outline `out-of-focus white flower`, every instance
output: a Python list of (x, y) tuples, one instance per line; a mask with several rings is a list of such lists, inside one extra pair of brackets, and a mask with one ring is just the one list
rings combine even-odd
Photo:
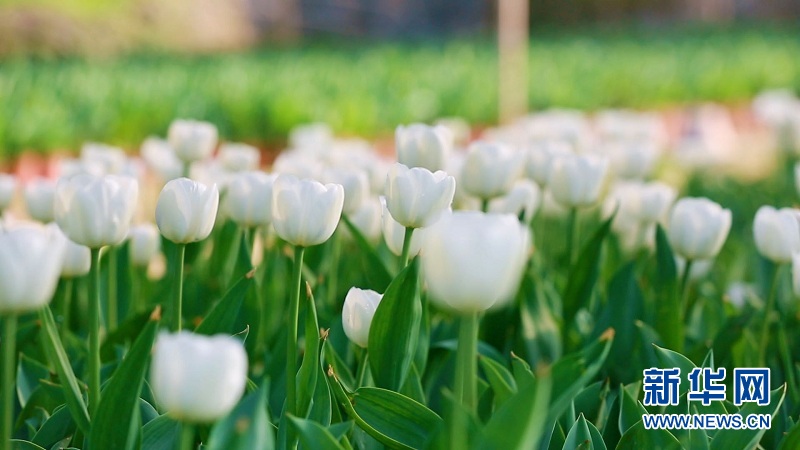
[(316, 179), (320, 178), (326, 166), (321, 162), (320, 158), (312, 154), (301, 152), (297, 150), (282, 151), (276, 158), (272, 167), (272, 172), (278, 174), (292, 175), (300, 179)]
[(458, 117), (446, 117), (436, 120), (435, 125), (444, 127), (448, 129), (453, 138), (453, 145), (460, 148), (467, 146), (471, 138), (471, 128), (469, 122), (462, 118)]
[(527, 228), (512, 215), (488, 214), (477, 212), (454, 212), (427, 229), (422, 250), (422, 274), (432, 297), (463, 313), (479, 312), (507, 301), (516, 293), (528, 253), (530, 240)]
[(504, 196), (493, 199), (489, 205), (489, 211), (495, 213), (512, 214), (519, 217), (526, 223), (530, 223), (537, 211), (541, 201), (541, 193), (538, 185), (531, 181), (526, 179), (520, 179), (514, 184), (509, 193)]
[(80, 174), (69, 178), (60, 179), (56, 188), (54, 213), (57, 223), (66, 236), (75, 243), (92, 248), (98, 248), (108, 245), (116, 245), (123, 241), (127, 235), (137, 203), (138, 195), (138, 183), (130, 177), (110, 175), (100, 177), (84, 174)]
[(43, 223), (48, 223), (53, 221), (54, 217), (54, 202), (56, 186), (56, 181), (45, 178), (36, 178), (27, 183), (24, 189), (24, 197), (28, 213), (33, 219)]
[(374, 315), (383, 296), (375, 291), (353, 287), (348, 292), (345, 299), (342, 311), (342, 322), (345, 334), (354, 343), (360, 347), (367, 348), (370, 327)]
[(273, 182), (272, 212), (273, 226), (278, 236), (296, 246), (306, 247), (320, 244), (328, 240), (335, 230), (341, 217), (344, 201), (344, 188), (337, 184), (329, 184), (325, 185), (312, 180), (300, 180), (293, 176), (281, 174)]
[(525, 166), (526, 172), (526, 176), (534, 181), (542, 188), (547, 185), (552, 168), (552, 164), (555, 159), (562, 155), (567, 155), (572, 153), (571, 146), (567, 143), (562, 141), (548, 140), (543, 141), (536, 141), (530, 144), (526, 151), (526, 162)]
[(800, 253), (793, 255), (792, 260), (792, 270), (793, 292), (796, 297), (800, 297)]
[(442, 214), (450, 208), (455, 193), (456, 185), (455, 179), (442, 171), (431, 172), (427, 169), (420, 167), (409, 168), (403, 164), (397, 163), (390, 170), (386, 178), (385, 195), (387, 206), (394, 219), (405, 227), (418, 228), (428, 226), (437, 221)]
[(215, 184), (210, 186), (185, 178), (179, 178), (166, 183), (159, 196), (156, 209), (156, 220), (160, 233), (172, 242), (184, 244), (199, 241), (207, 238), (213, 229), (219, 204), (219, 193)]
[(149, 223), (144, 223), (131, 227), (128, 238), (129, 238), (130, 246), (129, 250), (131, 262), (134, 266), (147, 267), (160, 250), (161, 243), (159, 231), (155, 224)]
[(792, 208), (784, 208), (777, 210), (770, 206), (761, 206), (757, 212), (754, 220), (753, 233), (757, 249), (761, 255), (775, 263), (788, 263), (792, 261), (792, 256), (800, 251), (800, 211)]
[[(394, 219), (386, 206), (385, 199), (382, 198), (382, 213), (381, 220), (384, 239), (390, 251), (396, 255), (401, 256), (405, 235), (405, 227)], [(417, 229), (413, 232), (409, 250), (409, 256), (412, 257), (418, 254), (420, 251), (424, 234), (426, 230), (425, 228)]]
[(751, 297), (754, 296), (755, 291), (753, 285), (742, 282), (733, 282), (728, 288), (724, 297), (725, 300), (727, 301), (737, 309), (742, 309)]
[(181, 177), (183, 174), (183, 163), (166, 140), (155, 137), (149, 137), (141, 144), (140, 153), (148, 168), (156, 174), (165, 182)]
[(127, 157), (124, 151), (120, 148), (101, 143), (93, 142), (88, 142), (83, 144), (80, 153), (80, 157), (83, 162), (90, 165), (102, 167), (102, 174), (119, 174), (125, 165)]
[(607, 142), (599, 147), (598, 154), (609, 158), (610, 166), (610, 171), (617, 177), (624, 179), (643, 179), (650, 175), (654, 167), (659, 155), (659, 148), (654, 142), (642, 139), (634, 140), (629, 140), (631, 139)]
[(556, 201), (569, 208), (585, 207), (594, 204), (598, 201), (600, 193), (608, 168), (608, 159), (593, 155), (577, 155), (571, 154), (560, 156), (553, 161), (551, 168), (551, 172), (548, 182), (548, 186)]
[(52, 225), (46, 227), (33, 225), (15, 227), (4, 230), (0, 229), (0, 301), (0, 313), (23, 313), (35, 310), (49, 303), (53, 296), (61, 269), (65, 247), (65, 240), (59, 235), (56, 227)]
[(247, 355), (241, 342), (227, 335), (205, 336), (183, 331), (173, 334), (162, 332), (158, 337), (154, 348), (150, 379), (153, 392), (158, 403), (171, 417), (183, 421), (201, 423), (210, 423), (227, 415), (239, 401), (244, 392), (247, 379)]
[(9, 207), (12, 200), (13, 200), (17, 185), (17, 181), (15, 176), (8, 174), (0, 174), (0, 214)]
[[(382, 204), (380, 200), (377, 196), (371, 196), (363, 202), (360, 208), (353, 214), (347, 217), (350, 222), (354, 225), (369, 243), (376, 244), (381, 239), (382, 233)], [(345, 236), (349, 236), (349, 231), (346, 226), (341, 230)]]
[(728, 235), (731, 225), (731, 213), (729, 209), (724, 209), (718, 204), (706, 198), (683, 198), (676, 203), (671, 214), (668, 232), (669, 241), (676, 254), (686, 259), (697, 260), (712, 259), (718, 254)]
[(178, 119), (171, 122), (168, 132), (168, 141), (177, 156), (185, 163), (189, 163), (206, 159), (211, 156), (217, 144), (218, 134), (216, 126), (208, 122), (190, 120)]
[[(698, 260), (693, 260), (689, 273), (689, 280), (695, 281), (703, 278), (710, 273), (713, 266), (714, 260), (712, 259), (702, 259)], [(680, 256), (675, 255), (676, 267), (678, 274), (682, 274), (685, 270), (686, 260)]]
[(255, 171), (249, 171), (236, 174), (229, 185), (227, 195), (225, 199), (227, 212), (232, 220), (243, 227), (251, 227), (266, 226), (271, 223), (272, 215), (272, 189), (276, 175)]
[(66, 278), (70, 278), (83, 276), (89, 273), (91, 266), (91, 253), (88, 247), (74, 243), (55, 225), (55, 234), (64, 240), (64, 255), (61, 267), (61, 277)]
[(448, 128), (441, 126), (430, 126), (422, 124), (413, 124), (406, 126), (398, 126), (395, 132), (395, 147), (398, 161), (409, 167), (422, 167), (434, 172), (443, 169), (453, 145), (453, 136)]
[(752, 108), (755, 115), (758, 119), (770, 126), (777, 128), (783, 127), (791, 123), (793, 114), (795, 114), (800, 101), (790, 89), (771, 89), (763, 92), (756, 96), (752, 103)]
[(677, 191), (670, 186), (660, 182), (651, 182), (641, 185), (639, 198), (641, 205), (638, 211), (640, 220), (647, 223), (666, 222), (669, 211), (677, 196)]
[(228, 142), (221, 145), (217, 157), (224, 169), (231, 172), (253, 171), (258, 169), (260, 161), (260, 153), (257, 147), (242, 143), (232, 143)]
[(463, 164), (460, 180), (467, 194), (486, 200), (505, 195), (522, 173), (524, 153), (502, 144), (483, 141), (478, 141), (471, 144)]
[(343, 212), (348, 215), (355, 213), (370, 195), (370, 190), (369, 179), (366, 172), (357, 168), (331, 167), (324, 171), (323, 177), (326, 182), (341, 185), (344, 190), (344, 195)]
[(291, 148), (314, 153), (318, 153), (330, 146), (333, 141), (333, 132), (327, 124), (323, 123), (311, 123), (296, 126), (289, 132), (289, 143)]

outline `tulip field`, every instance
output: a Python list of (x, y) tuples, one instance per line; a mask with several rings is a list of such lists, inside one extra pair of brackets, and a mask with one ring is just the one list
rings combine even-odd
[[(144, 137), (137, 153), (94, 142), (84, 143), (78, 155), (54, 160), (51, 176), (35, 178), (0, 173), (0, 450), (69, 449), (542, 449), (800, 450), (800, 209), (795, 208), (800, 193), (800, 100), (788, 89), (761, 93), (747, 106), (758, 140), (745, 140), (723, 107), (699, 107), (686, 128), (675, 134), (658, 112), (609, 109), (590, 114), (566, 109), (539, 110), (512, 123), (475, 132), (463, 119), (397, 125), (393, 151), (376, 151), (368, 140), (338, 138), (326, 123), (314, 123), (292, 128), (286, 149), (267, 164), (257, 148), (231, 141), (213, 122), (174, 119), (163, 137)], [(748, 168), (759, 174), (743, 176), (733, 169), (749, 152), (759, 152)]]

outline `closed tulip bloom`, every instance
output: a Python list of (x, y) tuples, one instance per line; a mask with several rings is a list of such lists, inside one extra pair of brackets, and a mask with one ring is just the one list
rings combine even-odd
[(373, 317), (382, 298), (382, 295), (372, 290), (364, 290), (353, 287), (348, 292), (345, 299), (342, 311), (342, 320), (344, 331), (348, 338), (357, 345), (363, 348), (367, 348), (370, 327)]
[(600, 193), (608, 168), (608, 158), (592, 155), (562, 155), (554, 160), (548, 184), (556, 201), (569, 208), (573, 208), (590, 206), (598, 201)]
[(800, 252), (792, 256), (792, 283), (794, 295), (797, 297), (800, 297)]
[(273, 185), (276, 176), (256, 171), (240, 172), (234, 176), (228, 187), (226, 201), (227, 212), (230, 218), (239, 225), (245, 227), (251, 227), (266, 226), (270, 224), (272, 219), (272, 208), (271, 208)]
[(784, 208), (777, 210), (770, 206), (761, 206), (756, 214), (753, 229), (754, 239), (758, 250), (761, 255), (775, 263), (788, 263), (792, 261), (793, 254), (800, 252), (800, 211), (792, 208)]
[(210, 186), (185, 178), (179, 178), (166, 183), (159, 196), (156, 209), (156, 220), (160, 233), (166, 238), (175, 243), (185, 244), (202, 240), (207, 238), (211, 232), (215, 222), (219, 203), (219, 193), (215, 184)]
[(635, 140), (631, 139), (605, 143), (600, 150), (600, 154), (609, 158), (611, 172), (617, 177), (624, 179), (642, 179), (646, 177), (651, 173), (659, 155), (659, 149), (656, 143), (649, 140), (640, 138)]
[(432, 172), (427, 169), (419, 167), (409, 168), (403, 164), (397, 163), (391, 167), (386, 179), (385, 196), (388, 209), (394, 219), (405, 227), (418, 228), (429, 226), (438, 220), (442, 213), (449, 209), (454, 197), (456, 186), (455, 179), (442, 171)]
[[(689, 280), (696, 281), (701, 279), (709, 274), (713, 266), (714, 260), (712, 259), (703, 259), (699, 260), (694, 260), (689, 272)], [(677, 273), (683, 273), (685, 269), (686, 261), (684, 258), (676, 255), (675, 260)]]
[(151, 223), (144, 223), (131, 227), (128, 238), (130, 243), (129, 251), (131, 262), (134, 266), (147, 266), (160, 250), (161, 242), (159, 231), (157, 227)]
[(642, 185), (640, 189), (640, 199), (641, 205), (638, 211), (639, 219), (647, 223), (651, 223), (662, 222), (667, 216), (669, 211), (677, 196), (676, 190), (670, 186), (660, 182), (650, 182)]
[(470, 146), (462, 166), (460, 180), (466, 194), (482, 199), (487, 200), (506, 194), (522, 172), (524, 154), (504, 144), (484, 141), (477, 141)]
[(172, 122), (168, 131), (168, 141), (177, 156), (184, 162), (188, 163), (205, 159), (211, 156), (217, 143), (218, 133), (216, 126), (208, 122), (178, 119)]
[(527, 150), (526, 156), (525, 171), (526, 176), (537, 183), (541, 187), (547, 186), (553, 161), (559, 156), (572, 154), (572, 146), (567, 142), (556, 140), (535, 141)]
[(89, 273), (91, 266), (91, 256), (90, 249), (85, 246), (77, 244), (68, 239), (58, 227), (56, 227), (57, 231), (56, 234), (60, 236), (64, 241), (65, 250), (61, 268), (61, 277), (70, 278), (83, 276)]
[(122, 149), (102, 143), (88, 142), (82, 146), (80, 154), (81, 160), (87, 164), (102, 168), (102, 174), (119, 174), (123, 169), (127, 161), (127, 157)]
[(530, 223), (537, 211), (540, 204), (541, 194), (538, 185), (531, 181), (526, 179), (520, 179), (514, 185), (507, 195), (496, 198), (489, 203), (489, 212), (505, 214), (513, 214), (518, 217), (522, 217), (523, 222)]
[(432, 297), (445, 303), (457, 311), (464, 313), (480, 312), (511, 298), (517, 289), (525, 263), (530, 242), (527, 230), (513, 215), (488, 214), (477, 212), (454, 212), (427, 229), (422, 252), (422, 273)]
[(443, 169), (453, 145), (453, 137), (449, 129), (443, 126), (430, 126), (422, 124), (413, 124), (406, 126), (398, 126), (395, 132), (395, 147), (398, 161), (408, 167), (422, 167), (434, 172)]
[[(348, 217), (351, 222), (370, 243), (377, 244), (382, 235), (382, 210), (383, 206), (380, 199), (376, 195), (367, 199), (362, 205), (357, 212)], [(343, 228), (345, 236), (349, 236), (349, 229)]]
[(343, 212), (348, 215), (355, 213), (370, 195), (370, 187), (368, 174), (363, 170), (355, 168), (333, 167), (324, 171), (324, 180), (330, 183), (341, 185), (344, 190), (344, 195)]
[[(401, 254), (405, 236), (405, 227), (394, 219), (387, 207), (385, 202), (382, 198), (382, 212), (381, 221), (384, 239), (390, 251), (399, 257)], [(415, 230), (412, 236), (411, 243), (409, 249), (409, 256), (412, 257), (418, 254), (421, 248), (424, 235), (426, 228)]]
[(24, 191), (24, 197), (28, 213), (32, 219), (44, 223), (48, 223), (54, 221), (54, 202), (56, 187), (56, 181), (44, 178), (36, 178), (26, 185)]
[(9, 207), (11, 202), (13, 199), (16, 188), (17, 183), (16, 179), (13, 175), (5, 174), (0, 174), (0, 213)]
[(672, 211), (669, 224), (668, 237), (674, 251), (683, 258), (691, 260), (710, 259), (717, 255), (725, 241), (731, 226), (731, 213), (729, 209), (724, 209), (718, 204), (706, 198), (683, 198), (676, 203)]
[(61, 269), (65, 248), (65, 240), (59, 235), (56, 227), (52, 225), (45, 227), (33, 225), (16, 227), (4, 231), (0, 229), (0, 292), (0, 313), (23, 313), (33, 311), (49, 303), (54, 294)]
[(79, 174), (72, 177), (60, 179), (57, 186), (54, 211), (56, 221), (66, 236), (75, 243), (92, 248), (98, 248), (108, 245), (116, 245), (123, 241), (127, 235), (137, 202), (138, 194), (138, 183), (130, 177), (110, 175), (100, 177), (86, 174)]
[(162, 332), (158, 337), (154, 348), (150, 378), (154, 395), (158, 403), (169, 415), (177, 420), (196, 423), (211, 423), (227, 415), (238, 402), (243, 395), (247, 379), (247, 355), (241, 342), (227, 335), (205, 336), (187, 332), (180, 332), (173, 334)]
[(342, 186), (337, 184), (324, 184), (311, 180), (300, 180), (290, 175), (279, 175), (273, 185), (272, 210), (273, 226), (278, 236), (284, 240), (296, 246), (306, 247), (320, 244), (328, 240), (335, 230), (341, 217), (344, 200), (344, 190)]
[(260, 153), (257, 147), (241, 143), (226, 143), (221, 145), (217, 159), (219, 160), (225, 170), (232, 172), (253, 171), (258, 169), (260, 161)]
[(181, 177), (183, 170), (183, 163), (166, 140), (155, 137), (148, 137), (141, 145), (140, 153), (148, 168), (160, 177), (164, 182)]

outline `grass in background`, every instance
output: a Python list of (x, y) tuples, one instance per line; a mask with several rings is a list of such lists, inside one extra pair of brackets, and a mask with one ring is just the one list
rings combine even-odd
[[(206, 119), (219, 125), (222, 138), (260, 143), (279, 143), (294, 124), (318, 120), (329, 122), (337, 132), (370, 136), (389, 133), (399, 124), (457, 114), (476, 124), (492, 124), (496, 119), (496, 54), (490, 39), (408, 43), (317, 43), (285, 48), (266, 48), (235, 54), (196, 56), (151, 54), (121, 56), (109, 59), (15, 59), (0, 61), (0, 155), (7, 157), (23, 152), (76, 147), (86, 140), (99, 140), (134, 148), (149, 134), (164, 134), (168, 123), (175, 117)], [(792, 27), (762, 26), (720, 30), (700, 29), (551, 31), (535, 33), (531, 43), (530, 106), (535, 109), (558, 106), (591, 110), (606, 107), (646, 108), (707, 100), (730, 102), (746, 100), (766, 87), (800, 87), (800, 37)]]

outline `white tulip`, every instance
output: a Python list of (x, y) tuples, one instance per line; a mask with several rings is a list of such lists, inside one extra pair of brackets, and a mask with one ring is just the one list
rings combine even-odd
[(770, 206), (763, 206), (758, 209), (754, 220), (753, 233), (757, 249), (761, 255), (775, 263), (788, 263), (792, 261), (793, 254), (800, 252), (800, 211), (792, 208), (784, 208), (777, 210)]
[(52, 225), (45, 227), (33, 225), (17, 227), (4, 231), (0, 229), (0, 292), (0, 313), (23, 313), (35, 310), (49, 303), (54, 294), (61, 269), (66, 242), (58, 235), (58, 230)]
[(89, 248), (85, 246), (77, 244), (72, 241), (56, 226), (57, 234), (60, 238), (64, 240), (64, 255), (61, 268), (61, 277), (66, 278), (80, 277), (89, 273), (91, 266), (91, 253)]
[(591, 155), (571, 155), (561, 155), (553, 161), (548, 185), (556, 201), (569, 208), (574, 208), (590, 206), (598, 201), (600, 193), (608, 168), (608, 158)]
[(603, 145), (599, 150), (599, 154), (609, 158), (611, 172), (617, 177), (625, 179), (642, 179), (646, 177), (651, 173), (659, 155), (659, 149), (656, 143), (643, 139), (637, 139), (635, 140), (625, 140), (609, 142)]
[(453, 137), (453, 144), (458, 147), (461, 148), (467, 145), (470, 140), (472, 131), (469, 122), (463, 118), (457, 117), (446, 117), (436, 120), (435, 125), (444, 127), (448, 129)]
[(155, 137), (148, 137), (142, 144), (140, 151), (141, 156), (148, 168), (154, 172), (165, 182), (181, 177), (183, 174), (183, 163), (166, 140)]
[(522, 217), (523, 222), (527, 223), (531, 222), (539, 207), (541, 200), (541, 193), (538, 185), (531, 181), (526, 179), (520, 179), (514, 184), (509, 193), (504, 196), (493, 199), (489, 205), (489, 212), (508, 214), (513, 214), (518, 217)]
[(260, 162), (260, 152), (257, 147), (241, 143), (225, 143), (220, 146), (218, 157), (217, 157), (225, 170), (232, 172), (253, 171), (258, 169)]
[(651, 182), (641, 185), (640, 190), (640, 207), (638, 211), (639, 219), (647, 223), (663, 222), (677, 196), (677, 191), (672, 187), (660, 182)]
[(422, 124), (413, 124), (406, 126), (397, 126), (395, 133), (395, 148), (398, 161), (409, 167), (422, 167), (434, 172), (443, 169), (453, 146), (453, 136), (449, 129), (443, 126), (430, 126)]
[(28, 183), (24, 189), (24, 197), (29, 215), (35, 220), (44, 223), (48, 223), (54, 221), (54, 202), (56, 187), (56, 181), (45, 178), (36, 178)]
[[(358, 211), (347, 217), (350, 221), (360, 232), (368, 242), (375, 244), (381, 239), (382, 233), (382, 210), (383, 206), (379, 197), (373, 196), (366, 200)], [(342, 228), (344, 235), (349, 236), (349, 232), (346, 228)]]
[(796, 163), (794, 167), (795, 186), (798, 193), (800, 196), (800, 163)]
[(160, 233), (166, 238), (175, 243), (183, 244), (200, 241), (207, 238), (213, 229), (219, 204), (219, 193), (215, 184), (210, 186), (185, 178), (179, 178), (166, 183), (159, 196), (156, 209), (156, 220)]
[(158, 336), (153, 352), (150, 380), (155, 398), (160, 406), (172, 417), (181, 421), (200, 423), (208, 423), (213, 422), (227, 415), (239, 401), (243, 394), (246, 386), (248, 365), (246, 352), (241, 342), (227, 335), (206, 336), (185, 332), (180, 332), (173, 334), (163, 332)]
[(227, 195), (225, 199), (227, 212), (232, 220), (241, 226), (250, 228), (270, 225), (272, 218), (272, 208), (271, 208), (273, 185), (276, 175), (255, 171), (241, 172), (234, 176), (228, 187)]
[(403, 164), (397, 163), (391, 167), (387, 176), (384, 190), (387, 206), (394, 219), (405, 227), (418, 228), (429, 226), (438, 220), (442, 213), (450, 208), (455, 193), (456, 185), (455, 179), (442, 171), (433, 172), (421, 167), (409, 168)]
[(183, 162), (188, 163), (203, 160), (209, 158), (217, 145), (218, 133), (216, 126), (208, 122), (178, 119), (172, 122), (169, 127), (168, 134), (168, 141), (175, 153)]
[(344, 190), (344, 195), (343, 212), (349, 215), (356, 212), (370, 195), (370, 187), (368, 175), (365, 171), (357, 168), (332, 167), (324, 171), (323, 176), (324, 180), (328, 183), (337, 184), (342, 186)]
[(527, 148), (525, 169), (527, 177), (536, 182), (541, 188), (547, 185), (553, 162), (558, 156), (572, 154), (572, 148), (570, 144), (564, 141), (550, 140), (535, 141)]
[[(709, 274), (713, 266), (714, 259), (701, 259), (699, 260), (693, 260), (689, 272), (689, 279), (693, 281), (699, 280)], [(683, 274), (686, 266), (686, 259), (676, 255), (675, 258), (677, 274)]]
[(289, 137), (289, 143), (291, 148), (306, 151), (313, 153), (317, 153), (330, 146), (334, 139), (333, 132), (327, 123), (311, 123), (296, 126), (290, 130)]
[(101, 143), (91, 142), (87, 142), (82, 146), (80, 154), (81, 161), (87, 164), (99, 167), (102, 167), (102, 174), (119, 174), (122, 170), (126, 163), (127, 157), (124, 151), (120, 148)]
[(465, 313), (478, 312), (509, 300), (516, 292), (524, 268), (530, 242), (528, 231), (514, 215), (485, 214), (478, 212), (454, 212), (427, 229), (422, 252), (422, 273), (432, 298), (444, 302), (457, 311)]
[(484, 141), (478, 141), (471, 144), (465, 158), (460, 177), (460, 181), (466, 194), (486, 200), (501, 196), (507, 193), (522, 171), (524, 154), (503, 144)]
[(797, 297), (800, 297), (800, 252), (792, 256), (792, 283), (794, 295)]
[(130, 177), (111, 175), (101, 177), (85, 174), (79, 174), (72, 177), (60, 179), (56, 188), (54, 213), (56, 221), (66, 236), (75, 243), (92, 248), (98, 248), (108, 245), (116, 245), (123, 241), (127, 235), (137, 202), (138, 194), (138, 183)]
[(8, 174), (0, 174), (0, 213), (9, 207), (11, 202), (13, 199), (16, 189), (17, 181), (15, 176)]
[(348, 292), (345, 299), (342, 311), (342, 322), (345, 334), (355, 344), (363, 348), (367, 348), (370, 327), (373, 317), (382, 298), (382, 295), (372, 290), (364, 290), (353, 287)]
[(673, 208), (670, 219), (668, 233), (669, 240), (675, 253), (686, 259), (694, 260), (703, 259), (710, 259), (717, 255), (726, 239), (731, 227), (731, 213), (729, 209), (724, 209), (718, 204), (706, 198), (683, 198), (677, 202)]
[(278, 236), (284, 240), (296, 246), (307, 247), (323, 243), (331, 237), (337, 226), (340, 219), (344, 202), (344, 190), (342, 186), (337, 184), (330, 184), (324, 185), (314, 180), (300, 180), (293, 176), (281, 174), (276, 178), (273, 185), (272, 212), (273, 226)]
[(128, 238), (130, 243), (129, 251), (131, 262), (134, 266), (146, 267), (159, 252), (161, 244), (160, 236), (158, 228), (153, 223), (144, 223), (131, 227)]
[(323, 174), (325, 167), (318, 156), (296, 150), (282, 151), (276, 158), (271, 169), (273, 173), (281, 174), (292, 175), (300, 179), (317, 179)]
[[(394, 219), (386, 206), (385, 199), (381, 197), (382, 209), (381, 221), (384, 239), (390, 251), (399, 257), (402, 253), (404, 242), (406, 228)], [(426, 228), (417, 229), (413, 232), (409, 250), (409, 257), (416, 256), (420, 252), (424, 235)]]

